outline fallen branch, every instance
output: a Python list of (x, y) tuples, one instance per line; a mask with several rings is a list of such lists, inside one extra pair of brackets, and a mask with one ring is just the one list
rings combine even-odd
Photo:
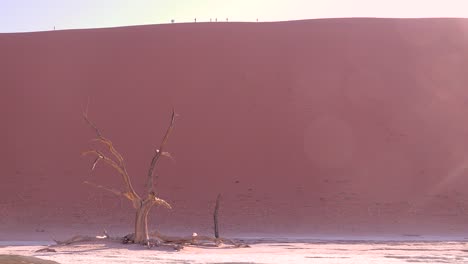
[(249, 247), (247, 244), (235, 241), (231, 239), (221, 238), (217, 238), (209, 236), (203, 236), (196, 234), (198, 233), (193, 233), (192, 236), (182, 237), (170, 236), (166, 236), (156, 231), (151, 233), (151, 238), (157, 239), (163, 243), (170, 243), (184, 245), (207, 246), (215, 246), (217, 247), (223, 244), (233, 245), (235, 247)]
[(54, 240), (56, 244), (34, 251), (37, 252), (56, 252), (56, 250), (52, 248), (70, 245), (79, 243), (98, 242), (106, 241), (115, 242), (119, 242), (122, 240), (119, 238), (111, 238), (108, 234), (106, 230), (105, 229), (102, 236), (84, 236), (78, 235), (64, 241)]
[[(155, 247), (162, 247), (164, 246), (172, 248), (175, 250), (180, 250), (187, 246), (193, 246), (218, 247), (223, 244), (227, 245), (231, 245), (236, 248), (246, 248), (250, 247), (249, 245), (229, 239), (206, 236), (201, 236), (194, 232), (192, 236), (180, 237), (164, 235), (156, 231), (150, 233), (150, 236), (148, 240), (145, 244), (150, 248)], [(134, 233), (121, 237), (111, 237), (105, 229), (102, 236), (86, 236), (78, 235), (64, 241), (54, 240), (56, 244), (34, 251), (37, 252), (56, 252), (55, 248), (83, 243), (106, 242), (120, 243), (125, 244), (134, 243), (135, 234)]]

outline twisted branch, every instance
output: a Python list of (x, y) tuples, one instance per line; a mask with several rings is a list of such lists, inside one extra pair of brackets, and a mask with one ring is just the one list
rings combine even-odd
[(91, 170), (94, 170), (99, 161), (103, 161), (107, 164), (119, 172), (117, 173), (121, 174), (124, 181), (126, 188), (126, 192), (118, 192), (121, 194), (131, 201), (132, 201), (134, 208), (137, 209), (140, 205), (141, 199), (132, 186), (130, 178), (127, 172), (124, 160), (121, 154), (116, 150), (111, 141), (105, 138), (95, 124), (91, 122), (88, 118), (87, 110), (83, 112), (83, 118), (91, 128), (93, 128), (96, 134), (97, 138), (93, 140), (98, 142), (108, 147), (110, 153), (114, 156), (117, 162), (107, 156), (102, 152), (94, 149), (87, 151), (83, 152), (82, 155), (95, 155), (96, 159), (94, 162)]
[(155, 150), (155, 153), (151, 161), (150, 166), (148, 173), (148, 177), (146, 185), (147, 188), (149, 193), (154, 192), (154, 172), (155, 166), (158, 160), (161, 155), (166, 156), (172, 158), (170, 154), (170, 153), (164, 151), (164, 148), (168, 140), (169, 136), (173, 129), (175, 121), (175, 112), (173, 108), (170, 123), (163, 139), (158, 149)]

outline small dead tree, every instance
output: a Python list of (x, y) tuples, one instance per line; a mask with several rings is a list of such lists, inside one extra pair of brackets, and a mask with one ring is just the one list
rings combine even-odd
[(218, 215), (220, 199), (221, 199), (221, 194), (218, 194), (216, 201), (213, 215), (214, 225), (214, 235), (216, 239), (220, 239), (219, 232)]
[(125, 185), (125, 191), (109, 188), (89, 182), (84, 182), (97, 187), (109, 191), (117, 195), (123, 196), (132, 202), (132, 204), (136, 211), (134, 233), (129, 237), (127, 242), (131, 242), (141, 244), (148, 244), (150, 240), (148, 229), (148, 214), (153, 206), (162, 206), (171, 209), (170, 204), (157, 196), (154, 187), (154, 175), (156, 164), (161, 156), (171, 157), (170, 153), (163, 150), (174, 127), (175, 119), (175, 113), (173, 109), (170, 122), (162, 141), (158, 149), (156, 149), (152, 158), (148, 172), (146, 185), (147, 191), (145, 195), (141, 196), (137, 194), (132, 185), (131, 179), (127, 171), (125, 162), (123, 157), (115, 148), (113, 144), (108, 138), (104, 137), (95, 124), (89, 120), (87, 108), (83, 113), (83, 117), (87, 124), (94, 130), (96, 137), (93, 141), (97, 142), (107, 148), (107, 154), (97, 149), (92, 149), (81, 153), (84, 155), (91, 155), (96, 157), (90, 170), (94, 170), (99, 162), (103, 162), (117, 171), (121, 176)]

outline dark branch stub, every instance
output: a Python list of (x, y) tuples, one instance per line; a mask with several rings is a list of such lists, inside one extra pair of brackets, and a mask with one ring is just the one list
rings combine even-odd
[(148, 177), (147, 181), (146, 186), (148, 189), (148, 193), (150, 193), (154, 192), (154, 172), (155, 166), (160, 156), (162, 155), (166, 156), (171, 157), (169, 153), (168, 152), (164, 152), (164, 148), (166, 144), (170, 134), (172, 131), (174, 126), (175, 120), (175, 113), (174, 109), (172, 109), (172, 113), (170, 123), (163, 139), (158, 149), (155, 150), (155, 153), (151, 161), (148, 173)]
[(220, 195), (219, 193), (216, 199), (216, 202), (213, 216), (214, 218), (214, 234), (216, 239), (220, 238), (219, 237), (219, 232), (218, 217), (219, 205), (221, 197), (221, 193)]

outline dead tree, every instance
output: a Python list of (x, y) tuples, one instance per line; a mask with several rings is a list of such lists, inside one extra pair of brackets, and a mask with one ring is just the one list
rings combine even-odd
[(81, 154), (95, 156), (95, 159), (90, 170), (94, 170), (99, 162), (103, 162), (117, 171), (121, 176), (125, 184), (125, 190), (122, 191), (87, 182), (86, 183), (93, 185), (97, 187), (125, 197), (132, 202), (132, 204), (136, 211), (134, 232), (129, 240), (134, 243), (143, 244), (149, 243), (150, 239), (148, 229), (148, 215), (152, 207), (161, 205), (167, 208), (171, 209), (170, 204), (157, 196), (154, 187), (154, 175), (156, 164), (161, 156), (171, 157), (169, 153), (164, 150), (170, 134), (174, 127), (175, 119), (175, 113), (173, 109), (170, 122), (159, 148), (155, 150), (153, 157), (152, 157), (148, 172), (146, 185), (147, 191), (145, 195), (141, 196), (137, 194), (132, 185), (131, 179), (127, 171), (125, 162), (122, 155), (116, 150), (112, 142), (102, 135), (100, 131), (95, 124), (88, 119), (88, 115), (87, 110), (83, 112), (83, 117), (86, 122), (94, 131), (96, 135), (95, 141), (108, 149), (105, 153), (97, 149), (92, 149), (84, 152)]

